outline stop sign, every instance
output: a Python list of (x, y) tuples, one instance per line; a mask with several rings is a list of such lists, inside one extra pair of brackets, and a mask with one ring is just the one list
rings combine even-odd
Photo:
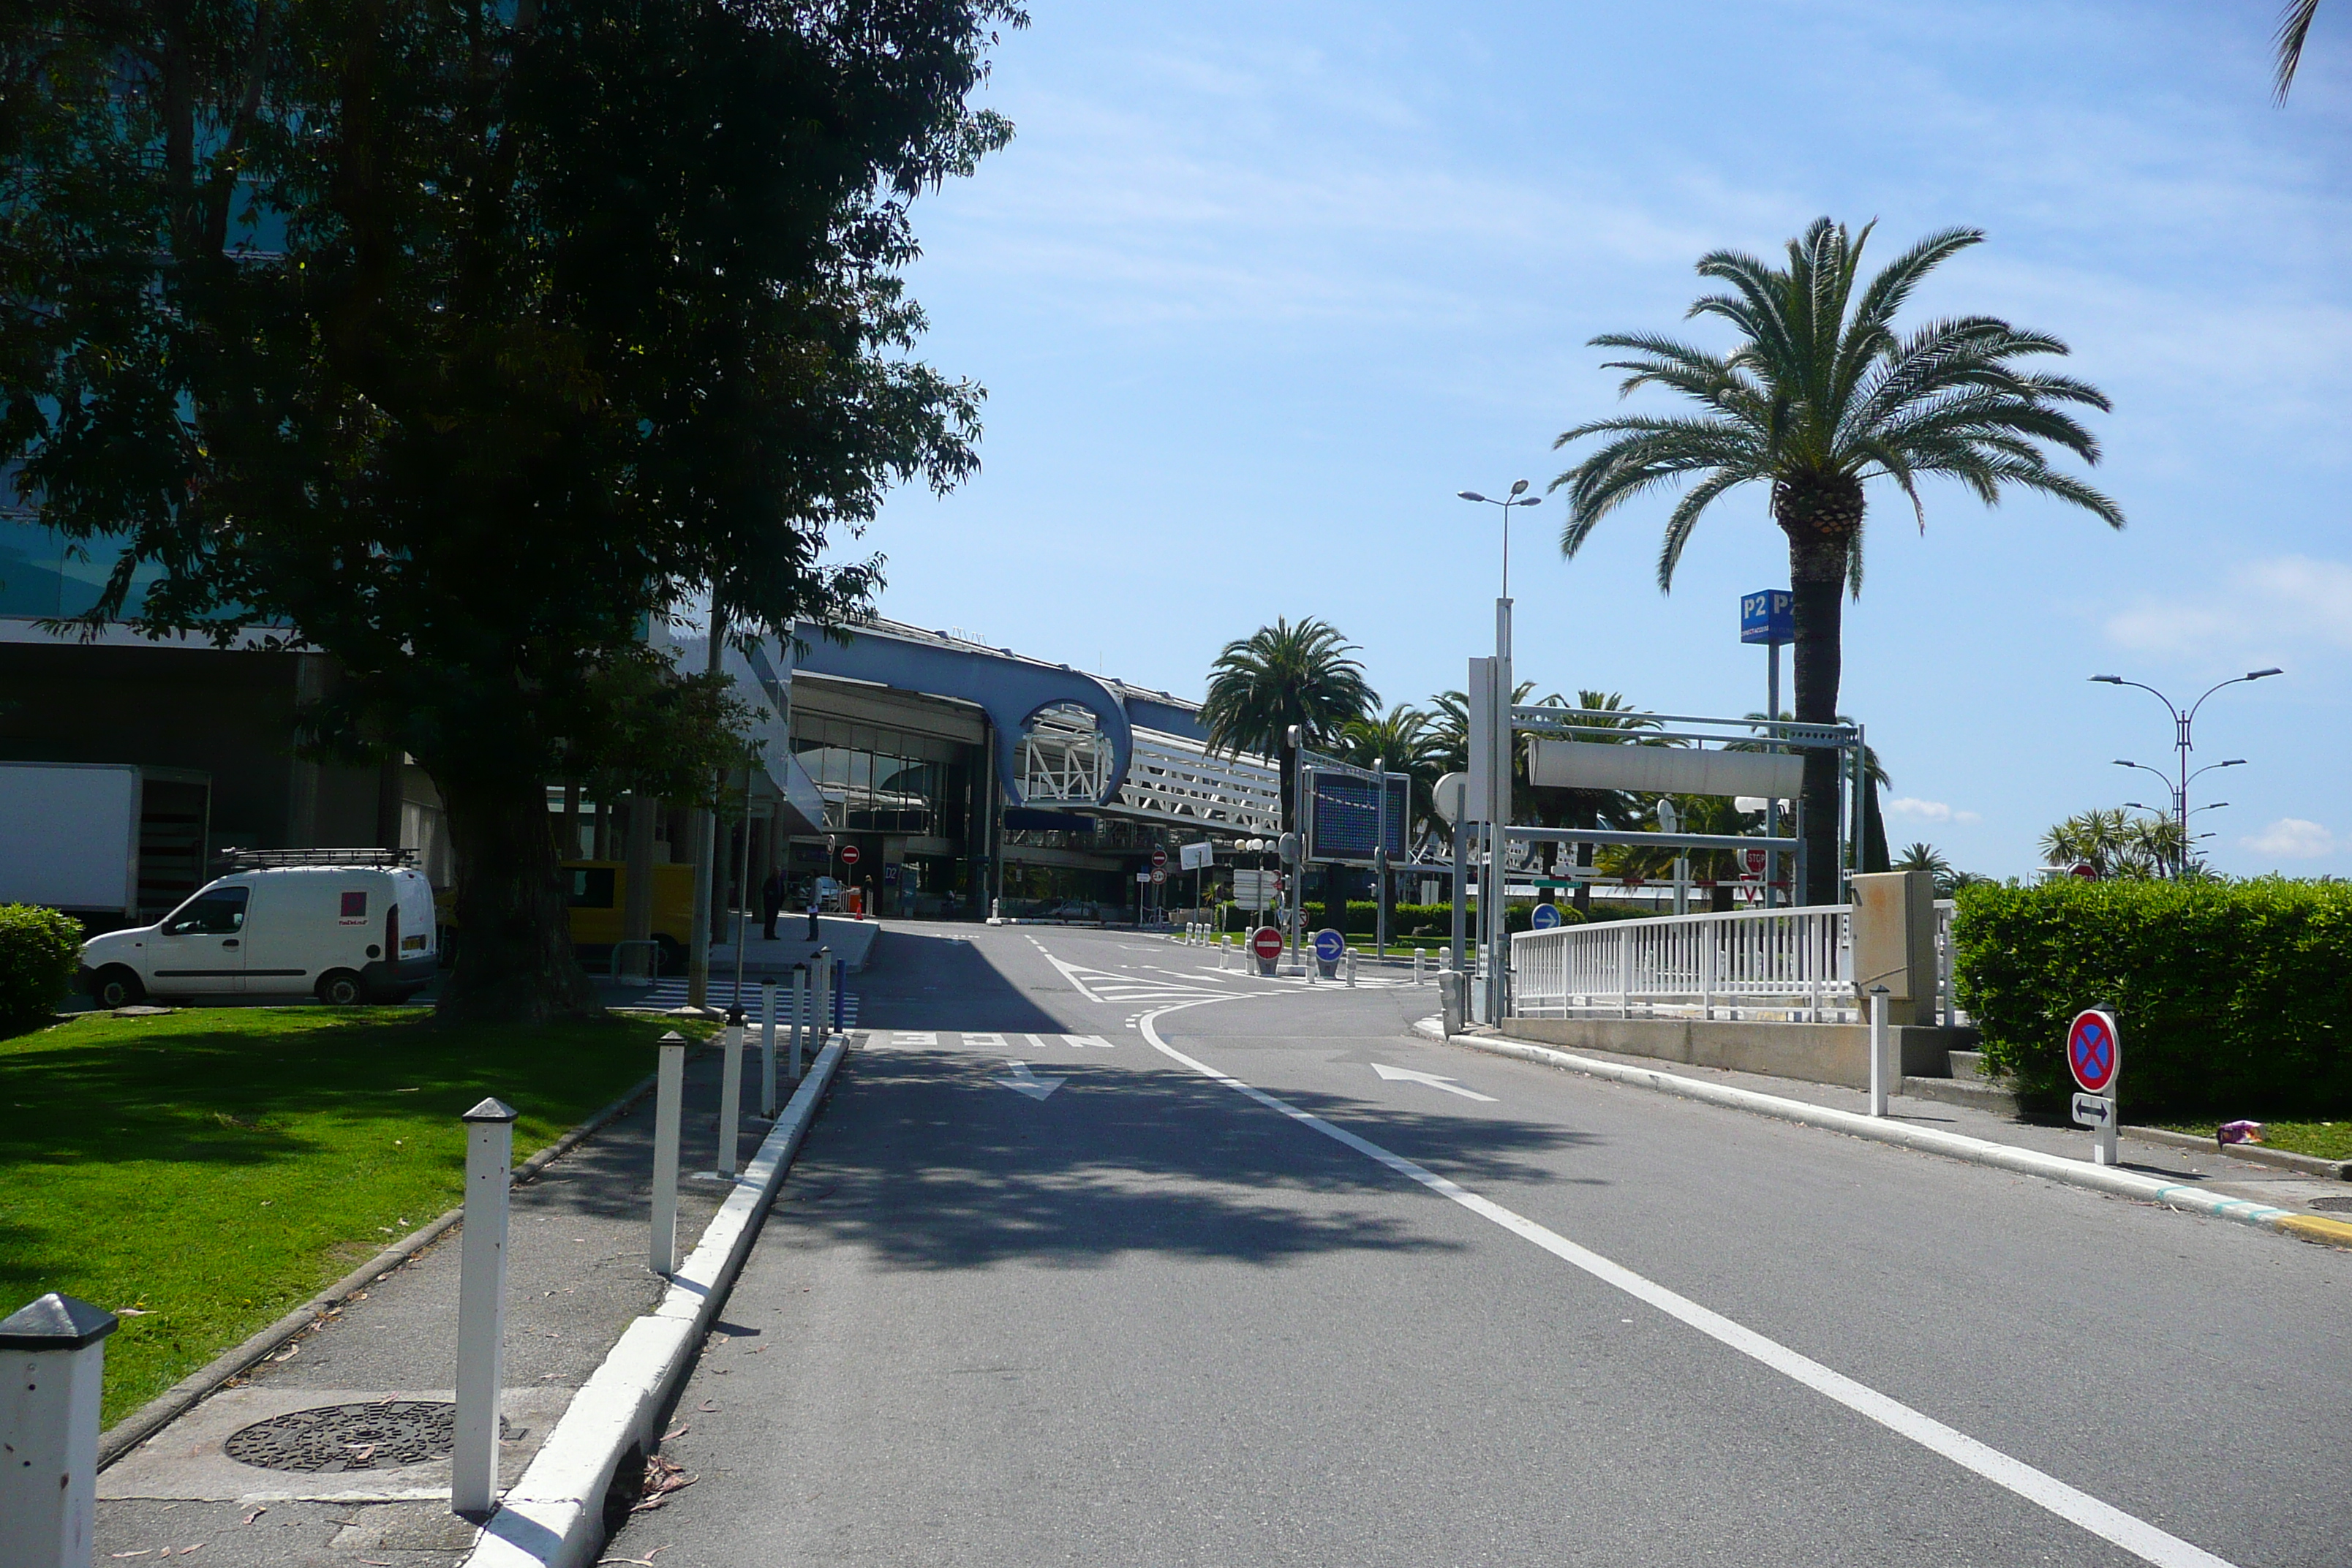
[(1279, 959), (1285, 943), (1282, 934), (1275, 926), (1262, 926), (1253, 932), (1250, 939), (1251, 951), (1260, 960), (1270, 963)]
[(1168, 858), (1164, 849), (1155, 847), (1151, 854), (1150, 859), (1152, 867), (1156, 869), (1164, 869), (1167, 864)]
[(1750, 876), (1761, 876), (1767, 868), (1769, 858), (1766, 850), (1756, 848), (1742, 850), (1742, 863), (1745, 869)]
[(854, 865), (860, 859), (860, 849), (855, 845), (849, 845), (843, 847), (840, 852), (840, 858), (845, 865)]

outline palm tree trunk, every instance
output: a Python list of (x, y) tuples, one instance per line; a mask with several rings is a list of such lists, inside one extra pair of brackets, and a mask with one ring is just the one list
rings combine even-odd
[[(1793, 647), (1794, 718), (1800, 722), (1829, 724), (1836, 722), (1842, 658), (1842, 605), (1847, 550), (1843, 539), (1832, 547), (1824, 540), (1791, 538), (1790, 555), (1794, 632)], [(1801, 788), (1806, 873), (1800, 901), (1809, 906), (1839, 902), (1838, 837), (1839, 752), (1832, 748), (1804, 748)]]

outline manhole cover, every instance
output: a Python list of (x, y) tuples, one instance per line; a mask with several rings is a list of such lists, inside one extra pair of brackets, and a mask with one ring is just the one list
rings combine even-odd
[[(455, 1404), (446, 1402), (395, 1400), (326, 1406), (293, 1412), (246, 1426), (231, 1436), (223, 1447), (230, 1458), (257, 1468), (313, 1473), (335, 1473), (412, 1465), (446, 1458), (454, 1447)], [(501, 1419), (500, 1438), (510, 1438), (513, 1428)]]
[(2311, 1201), (2308, 1206), (2316, 1210), (2337, 1212), (2352, 1212), (2352, 1197), (2326, 1197)]

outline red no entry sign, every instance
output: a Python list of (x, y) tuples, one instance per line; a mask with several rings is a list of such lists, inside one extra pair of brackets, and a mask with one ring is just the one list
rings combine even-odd
[(1164, 848), (1153, 848), (1150, 858), (1152, 867), (1156, 869), (1164, 869), (1168, 861), (1168, 858)]
[(2095, 1095), (2106, 1093), (2119, 1073), (2120, 1049), (2116, 1022), (2112, 1015), (2095, 1008), (2081, 1012), (2073, 1021), (2067, 1036), (2067, 1058), (2073, 1077), (2084, 1091)]
[(1263, 925), (1252, 933), (1250, 943), (1253, 953), (1262, 961), (1272, 963), (1280, 957), (1284, 945), (1282, 934), (1276, 927)]
[(840, 849), (840, 857), (845, 864), (854, 865), (860, 859), (860, 849), (855, 845), (848, 845)]

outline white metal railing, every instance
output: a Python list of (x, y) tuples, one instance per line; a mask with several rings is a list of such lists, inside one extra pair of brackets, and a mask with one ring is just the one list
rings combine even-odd
[[(1855, 1023), (1863, 1019), (1852, 978), (1850, 904), (1629, 920), (1519, 933), (1511, 940), (1513, 1013), (1528, 1017), (1665, 1016)], [(1948, 1026), (1958, 1019), (1952, 994), (1951, 902), (1937, 903), (1937, 1016)]]

